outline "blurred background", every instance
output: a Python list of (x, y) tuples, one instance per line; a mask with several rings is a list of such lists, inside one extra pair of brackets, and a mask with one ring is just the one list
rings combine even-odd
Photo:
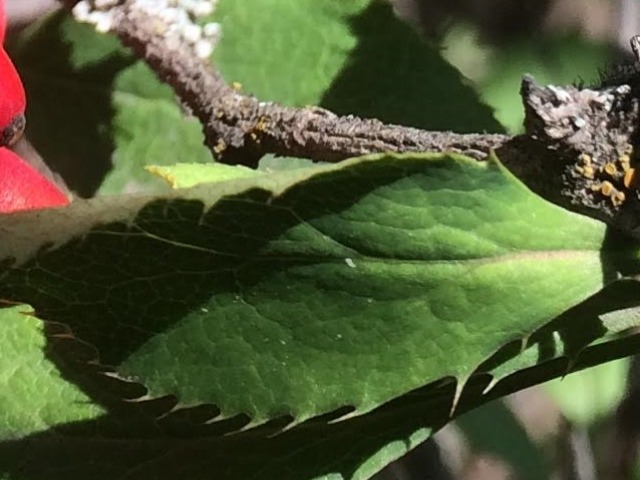
[(598, 70), (617, 63), (630, 55), (629, 38), (640, 31), (640, 1), (631, 0), (391, 0), (398, 15), (416, 28), (424, 38), (436, 42), (443, 50), (444, 56), (462, 72), (476, 87), (485, 101), (495, 109), (497, 119), (512, 133), (519, 132), (522, 118), (521, 104), (517, 95), (522, 74), (526, 72), (534, 75), (538, 82), (564, 84), (583, 81), (587, 85), (598, 81)]
[[(555, 479), (559, 480), (640, 479), (638, 452), (640, 433), (640, 360), (634, 358), (612, 363), (523, 391), (464, 415), (440, 431), (434, 439), (387, 468), (377, 476), (377, 480), (451, 479), (458, 480)], [(427, 43), (441, 49), (442, 55), (463, 74), (485, 102), (494, 109), (496, 118), (509, 133), (520, 133), (523, 116), (519, 88), (523, 73), (533, 74), (538, 83), (557, 84), (580, 83), (587, 85), (597, 84), (601, 72), (614, 65), (633, 61), (628, 44), (629, 38), (640, 31), (640, 0), (391, 0), (397, 15), (412, 26)], [(57, 7), (56, 0), (6, 0), (11, 33), (15, 33)]]
[[(433, 479), (498, 480), (507, 479), (608, 480), (640, 479), (638, 456), (640, 425), (640, 361), (636, 358), (611, 363), (514, 394), (503, 401), (494, 402), (461, 417), (440, 431), (432, 444), (424, 446), (381, 473), (378, 479)], [(392, 0), (397, 15), (412, 25), (427, 40), (440, 45), (444, 56), (468, 78), (485, 102), (493, 108), (497, 119), (510, 134), (522, 132), (523, 111), (518, 93), (522, 74), (531, 73), (540, 84), (597, 84), (601, 74), (616, 65), (634, 61), (629, 48), (629, 38), (640, 32), (640, 0)]]

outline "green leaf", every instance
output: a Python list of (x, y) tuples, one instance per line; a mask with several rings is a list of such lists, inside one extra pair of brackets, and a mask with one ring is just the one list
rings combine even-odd
[[(448, 419), (453, 395), (461, 394), (457, 414), (505, 393), (568, 371), (561, 347), (548, 356), (524, 356), (528, 360), (501, 371), (491, 391), (484, 375), (470, 375), (492, 370), (484, 362), (511, 342), (537, 339), (541, 331), (575, 326), (592, 331), (592, 315), (581, 318), (576, 305), (616, 277), (617, 264), (631, 265), (637, 254), (636, 244), (606, 242), (602, 223), (564, 211), (535, 196), (495, 162), (483, 163), (451, 155), (381, 155), (324, 167), (267, 174), (181, 190), (164, 198), (116, 197), (76, 202), (68, 208), (1, 216), (3, 270), (0, 298), (28, 301), (47, 325), (66, 324), (72, 331), (47, 335), (47, 350), (72, 390), (88, 393), (94, 413), (83, 418), (67, 414), (76, 405), (60, 405), (46, 423), (51, 428), (40, 434), (25, 427), (23, 435), (0, 443), (0, 471), (14, 478), (112, 478), (120, 476), (209, 478), (214, 470), (221, 478), (364, 479), (421, 442)], [(638, 350), (637, 337), (588, 346), (608, 334), (604, 329), (572, 354), (572, 365), (580, 368)], [(614, 311), (638, 295), (637, 282), (628, 282), (627, 295), (607, 307)], [(92, 369), (96, 361), (115, 367), (111, 375), (97, 375)], [(325, 412), (329, 414), (273, 436), (274, 431)], [(268, 426), (229, 436), (218, 433), (268, 422)], [(14, 412), (10, 408), (0, 421), (9, 422)], [(598, 313), (587, 300), (584, 311)]]
[(222, 24), (223, 37), (214, 54), (214, 61), (229, 82), (240, 82), (244, 90), (264, 100), (278, 101), (293, 106), (319, 104), (338, 113), (375, 117), (387, 122), (437, 130), (453, 130), (463, 132), (502, 131), (491, 110), (479, 101), (476, 94), (459, 72), (443, 59), (437, 45), (428, 45), (407, 25), (395, 17), (388, 3), (375, 0), (333, 0), (319, 2), (315, 0), (268, 0), (259, 2), (231, 0), (220, 0), (214, 18)]
[(91, 419), (103, 413), (103, 409), (96, 405), (76, 386), (61, 377), (57, 367), (47, 355), (45, 348), (46, 342), (43, 323), (31, 315), (31, 309), (23, 305), (10, 307), (6, 306), (0, 308), (0, 385), (0, 440), (4, 440), (44, 431), (55, 424)]
[[(117, 214), (113, 203), (106, 203), (111, 221), (88, 232), (76, 223), (71, 231), (66, 227), (61, 234), (71, 240), (74, 235), (84, 238), (36, 255), (31, 262), (6, 272), (4, 296), (32, 304), (42, 318), (68, 324), (79, 338), (97, 346), (102, 361), (115, 367), (121, 377), (135, 379), (148, 387), (150, 398), (174, 394), (182, 405), (215, 404), (225, 418), (244, 413), (254, 426), (282, 416), (292, 416), (294, 424), (350, 405), (359, 415), (424, 384), (447, 377), (464, 384), (476, 367), (502, 345), (523, 338), (602, 287), (604, 225), (565, 211), (536, 197), (496, 163), (481, 164), (458, 156), (376, 156), (333, 167), (266, 175), (191, 191), (192, 198), (158, 200), (143, 204), (129, 200), (129, 207)], [(51, 212), (55, 226), (74, 211)], [(21, 257), (7, 240), (4, 256)], [(616, 249), (611, 255), (632, 255)], [(16, 232), (31, 226), (21, 222)], [(64, 243), (60, 237), (47, 242)]]
[(152, 165), (147, 167), (147, 171), (158, 176), (168, 182), (173, 189), (186, 188), (202, 183), (226, 181), (238, 178), (250, 177), (260, 175), (258, 171), (239, 165), (233, 166), (215, 163), (209, 164), (181, 163), (169, 166), (156, 166)]
[[(109, 479), (135, 473), (141, 478), (155, 478), (169, 480), (184, 476), (195, 480), (211, 478), (211, 472), (216, 472), (216, 478), (231, 480), (256, 476), (289, 480), (312, 479), (366, 479), (390, 462), (415, 447), (429, 435), (431, 430), (427, 425), (440, 425), (448, 413), (436, 396), (424, 394), (428, 389), (407, 395), (370, 414), (326, 425), (309, 423), (275, 436), (250, 432), (208, 439), (201, 430), (201, 435), (186, 443), (179, 433), (167, 436), (162, 428), (165, 417), (154, 421), (152, 430), (157, 438), (145, 434), (143, 442), (137, 429), (120, 435), (105, 435), (99, 420), (81, 423), (83, 436), (73, 430), (75, 423), (53, 436), (47, 433), (0, 442), (0, 474), (9, 472), (12, 478), (44, 479), (48, 480), (74, 478)], [(585, 349), (579, 356), (578, 364), (580, 368), (635, 352), (640, 348), (640, 335)], [(529, 370), (523, 370), (514, 375), (521, 389), (541, 380)], [(476, 406), (488, 400), (476, 386), (470, 406)], [(542, 366), (548, 378), (563, 374), (563, 369), (548, 369), (547, 363)], [(127, 421), (121, 409), (111, 414), (118, 423)], [(194, 412), (187, 415), (192, 429), (201, 416)], [(501, 395), (513, 391), (514, 385), (512, 381), (510, 387), (502, 390)], [(140, 416), (140, 411), (134, 410), (130, 415)]]
[(546, 389), (559, 405), (565, 417), (574, 424), (587, 428), (600, 420), (606, 419), (617, 407), (624, 396), (629, 361), (625, 358), (614, 362), (610, 362), (585, 371), (574, 373), (548, 383)]

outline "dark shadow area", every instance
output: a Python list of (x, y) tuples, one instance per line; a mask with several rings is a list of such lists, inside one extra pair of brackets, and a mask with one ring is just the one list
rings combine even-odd
[[(294, 480), (307, 477), (302, 472), (312, 472), (317, 476), (338, 472), (349, 479), (355, 465), (375, 454), (381, 446), (394, 441), (404, 443), (408, 449), (407, 439), (424, 427), (434, 433), (445, 424), (455, 388), (455, 382), (437, 382), (409, 393), (382, 406), (368, 414), (328, 424), (325, 418), (312, 420), (280, 434), (258, 429), (224, 436), (191, 438), (169, 435), (157, 430), (154, 436), (142, 433), (132, 422), (133, 411), (123, 416), (118, 412), (96, 420), (71, 424), (25, 438), (0, 442), (0, 466), (3, 473), (31, 480), (66, 480), (70, 478), (90, 478), (94, 480), (109, 480), (116, 478), (171, 480), (176, 478), (233, 480), (258, 474), (263, 478)], [(563, 374), (566, 367), (566, 359), (557, 359), (506, 378), (488, 394), (483, 394), (488, 379), (486, 375), (473, 376), (466, 384), (456, 416), (498, 397)], [(640, 344), (640, 334), (590, 348), (582, 353), (576, 367), (581, 368), (636, 351)], [(121, 424), (120, 434), (102, 435), (104, 425)], [(198, 408), (186, 413), (196, 420)], [(497, 404), (503, 416), (512, 414)], [(363, 436), (363, 431), (375, 433)]]
[(122, 70), (135, 62), (135, 58), (115, 51), (96, 62), (82, 68), (75, 67), (70, 63), (72, 54), (71, 46), (60, 38), (60, 26), (66, 15), (59, 14), (44, 25), (29, 42), (28, 47), (19, 49), (14, 58), (27, 92), (27, 124), (26, 135), (52, 169), (63, 177), (69, 188), (82, 197), (90, 197), (95, 193), (112, 166), (111, 157), (115, 147), (112, 126), (114, 111), (111, 101), (114, 79)]
[[(101, 362), (106, 365), (118, 365), (153, 336), (166, 331), (218, 295), (230, 293), (239, 295), (265, 278), (295, 266), (311, 265), (331, 259), (322, 249), (282, 258), (277, 252), (272, 255), (261, 250), (292, 226), (344, 210), (371, 191), (425, 168), (421, 160), (395, 166), (364, 163), (350, 170), (320, 175), (273, 200), (269, 191), (254, 189), (238, 195), (221, 199), (214, 208), (204, 213), (201, 201), (177, 200), (161, 200), (150, 203), (140, 211), (132, 228), (122, 224), (99, 225), (90, 234), (53, 251), (44, 251), (28, 264), (7, 271), (0, 289), (0, 295), (30, 304), (35, 308), (39, 318), (68, 325), (75, 336), (91, 345), (99, 346)], [(376, 178), (370, 183), (352, 181), (361, 174)], [(334, 194), (326, 196), (329, 183)], [(145, 252), (138, 260), (136, 252)], [(359, 251), (365, 255), (376, 252)], [(87, 305), (102, 306), (88, 309)]]
[[(460, 132), (504, 132), (503, 127), (494, 119), (492, 110), (480, 101), (477, 95), (458, 70), (443, 59), (437, 46), (427, 44), (410, 28), (392, 14), (390, 6), (383, 2), (374, 2), (359, 16), (349, 22), (358, 42), (343, 70), (338, 74), (320, 102), (321, 106), (343, 115), (352, 114), (364, 117), (373, 117), (389, 123), (405, 125), (430, 130), (450, 130)], [(394, 66), (393, 71), (388, 70), (390, 65)]]
[[(320, 174), (274, 198), (269, 191), (255, 189), (220, 199), (215, 207), (204, 213), (201, 201), (169, 199), (152, 202), (140, 211), (131, 227), (120, 223), (98, 226), (85, 236), (52, 251), (44, 250), (26, 265), (6, 269), (0, 289), (0, 296), (31, 305), (39, 318), (47, 321), (49, 342), (47, 353), (67, 379), (80, 387), (97, 402), (110, 408), (122, 408), (121, 399), (130, 399), (125, 409), (146, 407), (150, 418), (192, 405), (178, 405), (175, 399), (164, 397), (136, 405), (134, 400), (145, 395), (138, 384), (96, 374), (119, 366), (155, 336), (168, 333), (204, 308), (208, 312), (204, 317), (209, 325), (215, 322), (215, 335), (254, 335), (251, 324), (239, 333), (234, 324), (243, 318), (209, 313), (210, 308), (225, 308), (224, 302), (242, 300), (249, 309), (256, 308), (243, 295), (258, 284), (268, 289), (269, 281), (293, 269), (336, 261), (323, 242), (307, 241), (304, 251), (273, 249), (274, 239), (284, 242), (283, 233), (295, 225), (312, 222), (317, 229), (319, 219), (342, 212), (374, 189), (424, 171), (423, 160), (392, 163), (364, 162), (350, 169)], [(332, 239), (357, 254), (383, 258), (375, 244), (350, 243), (348, 232), (335, 231)], [(577, 333), (589, 332), (586, 320), (596, 313), (590, 299), (569, 314), (569, 320), (583, 322)], [(283, 305), (304, 301), (304, 280), (296, 277), (296, 288), (287, 293), (278, 290)], [(197, 407), (185, 415), (184, 423), (199, 423), (204, 418), (214, 419), (219, 411)], [(368, 291), (360, 293), (357, 277), (347, 277), (349, 282), (336, 285), (322, 285), (324, 289), (349, 288), (351, 294), (365, 297)], [(397, 336), (398, 323), (388, 322), (376, 332), (386, 338)], [(323, 342), (322, 337), (303, 340), (314, 347), (327, 349), (338, 348), (339, 342), (329, 340), (320, 346), (311, 342)], [(403, 301), (411, 292), (387, 289), (384, 294)], [(305, 318), (281, 318), (282, 324), (294, 330)], [(243, 428), (248, 419), (229, 419), (229, 429)], [(598, 320), (599, 329), (576, 344), (581, 346), (603, 334)], [(373, 346), (360, 342), (350, 346), (371, 355)], [(620, 296), (608, 297), (603, 293), (611, 306), (621, 304)], [(614, 284), (614, 293), (621, 294), (625, 284)], [(635, 282), (629, 282), (630, 296), (637, 293)], [(505, 361), (505, 351), (500, 351), (496, 358)], [(370, 178), (370, 182), (354, 181), (355, 178)], [(324, 325), (330, 329), (337, 318)], [(549, 348), (547, 359), (553, 356), (554, 350)], [(325, 195), (330, 184), (333, 195)], [(561, 319), (556, 328), (567, 324)], [(436, 176), (435, 163), (430, 173)]]
[[(98, 431), (100, 424), (117, 422), (115, 418), (107, 418), (67, 425), (63, 431), (51, 431), (33, 435), (25, 439), (0, 442), (0, 470), (6, 474), (32, 480), (82, 478), (97, 480), (118, 478), (170, 480), (176, 478), (233, 480), (243, 478), (273, 478), (294, 480), (311, 476), (340, 472), (349, 479), (359, 463), (373, 455), (386, 444), (396, 441), (408, 448), (407, 439), (418, 430), (434, 424), (436, 418), (445, 418), (454, 384), (450, 383), (435, 392), (431, 385), (395, 400), (368, 414), (329, 424), (324, 421), (311, 421), (277, 435), (260, 429), (219, 437), (183, 438), (171, 437), (160, 434), (153, 438), (130, 431), (112, 437), (80, 435), (76, 433)], [(365, 431), (375, 431), (375, 435), (363, 436)]]
[[(261, 473), (263, 478), (295, 479), (302, 478), (301, 471), (313, 471), (316, 475), (340, 472), (347, 478), (353, 473), (353, 466), (370, 457), (383, 445), (393, 441), (405, 442), (422, 427), (435, 432), (445, 424), (455, 388), (455, 382), (436, 382), (398, 398), (365, 415), (327, 424), (329, 416), (309, 421), (293, 429), (280, 434), (260, 429), (219, 437), (216, 431), (206, 432), (203, 425), (190, 424), (204, 436), (187, 438), (158, 428), (163, 420), (137, 417), (137, 411), (116, 411), (96, 420), (69, 424), (21, 439), (0, 442), (0, 465), (3, 473), (32, 480), (82, 478), (97, 480), (117, 478), (151, 478), (171, 480), (175, 478), (207, 479), (212, 477), (231, 480)], [(566, 359), (555, 360), (508, 377), (488, 394), (482, 394), (490, 377), (484, 375), (473, 376), (467, 383), (456, 411), (457, 416), (498, 397), (563, 374), (566, 370)], [(582, 353), (575, 367), (580, 368), (637, 351), (640, 344), (640, 335), (636, 335), (593, 347)], [(214, 407), (202, 406), (179, 413), (196, 423), (215, 411)], [(374, 431), (376, 435), (362, 435)]]
[[(515, 468), (514, 477), (523, 480), (537, 480), (551, 477), (544, 461), (540, 445), (536, 444), (529, 436), (511, 409), (503, 401), (493, 401), (484, 405), (481, 411), (472, 411), (460, 416), (456, 420), (456, 426), (462, 430), (471, 450), (480, 451), (486, 454), (499, 458)], [(510, 441), (504, 441), (507, 437)]]
[[(634, 354), (640, 350), (640, 334), (626, 335), (610, 341), (592, 345), (581, 351), (576, 361), (570, 365), (567, 357), (560, 357), (536, 366), (522, 370), (517, 373), (504, 378), (492, 389), (487, 394), (487, 399), (494, 399), (543, 382), (548, 380), (566, 375), (571, 367), (571, 371), (577, 371)], [(521, 381), (526, 378), (526, 382)]]
[(497, 45), (502, 45), (528, 36), (535, 35), (541, 30), (544, 20), (553, 4), (552, 0), (523, 0), (519, 1), (507, 0), (396, 0), (397, 3), (413, 3), (417, 14), (419, 27), (428, 37), (435, 38), (440, 37), (453, 20), (468, 22), (477, 27), (486, 42)]
[[(139, 385), (105, 375), (157, 334), (169, 331), (191, 314), (210, 304), (212, 298), (229, 294), (240, 297), (246, 289), (283, 270), (327, 260), (326, 253), (309, 251), (288, 258), (262, 251), (269, 242), (302, 221), (341, 211), (372, 190), (423, 167), (422, 161), (411, 165), (405, 162), (402, 166), (384, 167), (376, 174), (377, 165), (370, 163), (349, 171), (321, 175), (275, 199), (267, 191), (255, 189), (221, 200), (206, 214), (200, 201), (162, 200), (151, 203), (140, 211), (133, 227), (117, 223), (97, 227), (87, 236), (53, 251), (43, 250), (31, 264), (7, 270), (0, 289), (0, 296), (26, 302), (35, 308), (38, 317), (46, 321), (48, 340), (47, 354), (66, 379), (79, 386), (95, 401), (114, 412), (115, 418), (133, 416), (139, 421), (134, 428), (152, 436), (159, 429), (177, 436), (185, 424), (193, 435), (193, 424), (215, 419), (219, 412), (215, 408), (178, 405), (175, 398), (168, 397), (136, 402), (147, 391)], [(245, 427), (250, 419), (240, 416), (203, 427), (207, 436)], [(360, 168), (370, 170), (361, 174), (380, 177), (369, 183), (352, 181)], [(101, 436), (121, 427), (101, 424)], [(277, 431), (286, 426), (290, 419), (265, 428)], [(337, 194), (326, 198), (327, 181)], [(329, 414), (325, 421), (338, 418)], [(176, 414), (164, 415), (175, 410)]]
[[(110, 413), (94, 421), (57, 427), (45, 433), (0, 444), (0, 464), (11, 474), (22, 472), (24, 478), (55, 478), (60, 471), (66, 477), (113, 478), (142, 467), (140, 478), (208, 478), (218, 470), (236, 475), (219, 478), (243, 478), (266, 456), (274, 461), (265, 467), (264, 478), (295, 478), (296, 469), (319, 464), (318, 471), (331, 467), (318, 443), (324, 441), (342, 445), (352, 458), (366, 458), (375, 452), (380, 438), (362, 438), (372, 421), (393, 439), (405, 441), (418, 427), (438, 429), (447, 420), (455, 385), (452, 381), (435, 389), (433, 384), (394, 400), (372, 414), (327, 424), (349, 411), (337, 411), (273, 437), (292, 420), (283, 415), (264, 427), (223, 439), (207, 438), (248, 426), (249, 418), (240, 416), (202, 425), (219, 414), (215, 406), (180, 406), (171, 396), (143, 402), (130, 401), (143, 394), (137, 384), (99, 375), (103, 366), (91, 370), (87, 362), (98, 358), (103, 365), (119, 365), (155, 335), (167, 332), (217, 296), (238, 295), (288, 269), (334, 260), (322, 246), (309, 242), (303, 256), (287, 249), (288, 256), (266, 247), (292, 226), (342, 212), (373, 190), (424, 171), (423, 161), (390, 163), (376, 162), (362, 163), (350, 169), (322, 174), (275, 197), (265, 190), (255, 189), (220, 199), (215, 208), (205, 212), (200, 201), (166, 199), (153, 202), (141, 210), (132, 226), (118, 223), (98, 226), (84, 237), (53, 251), (43, 251), (28, 264), (5, 270), (0, 296), (31, 304), (39, 317), (49, 322), (47, 354), (66, 379), (77, 385)], [(566, 360), (561, 358), (520, 376), (509, 377), (486, 395), (482, 393), (489, 383), (489, 375), (477, 375), (467, 382), (455, 413), (461, 413), (485, 401), (566, 372)], [(351, 245), (347, 234), (338, 241), (364, 255), (376, 255), (376, 245)], [(305, 454), (303, 465), (295, 465), (290, 451)], [(389, 337), (398, 326), (389, 324)], [(76, 340), (60, 324), (68, 325)], [(353, 181), (358, 178), (370, 178), (371, 182)], [(629, 293), (638, 293), (634, 282)], [(292, 299), (304, 294), (294, 290)], [(239, 460), (229, 467), (237, 452)], [(574, 314), (574, 321), (585, 320)]]
[(432, 437), (395, 462), (390, 464), (371, 479), (374, 480), (394, 480), (399, 479), (408, 480), (415, 479), (444, 480), (455, 480), (444, 461), (437, 442)]
[[(608, 333), (599, 316), (615, 310), (638, 305), (638, 298), (640, 298), (640, 284), (635, 281), (619, 281), (610, 284), (594, 295), (568, 310), (530, 335), (524, 344), (519, 340), (514, 340), (500, 349), (477, 368), (476, 373), (489, 372), (522, 355), (529, 353), (537, 364), (560, 361), (565, 363), (565, 368), (569, 368), (569, 360), (565, 355), (577, 356), (585, 347)], [(580, 324), (580, 328), (575, 328), (576, 324)], [(559, 338), (554, 338), (555, 334), (559, 334)]]

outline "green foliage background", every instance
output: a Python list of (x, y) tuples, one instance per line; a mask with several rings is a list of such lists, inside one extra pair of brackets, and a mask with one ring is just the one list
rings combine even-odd
[[(33, 306), (2, 308), (0, 374), (8, 388), (0, 394), (0, 477), (5, 478), (207, 478), (215, 471), (219, 478), (365, 479), (421, 442), (446, 421), (453, 406), (456, 415), (508, 392), (637, 350), (635, 337), (615, 338), (630, 322), (603, 320), (605, 313), (636, 305), (637, 285), (622, 277), (636, 272), (636, 245), (607, 231), (603, 224), (562, 210), (534, 196), (494, 160), (484, 164), (449, 155), (375, 156), (340, 164), (258, 174), (201, 169), (211, 161), (196, 121), (184, 119), (171, 92), (114, 40), (58, 15), (27, 31), (13, 51), (29, 94), (29, 138), (81, 196), (112, 195), (59, 210), (0, 218), (3, 231), (1, 299)], [(591, 74), (605, 48), (596, 46), (588, 60), (560, 76), (526, 45), (493, 54), (491, 72), (472, 86), (436, 45), (426, 44), (381, 1), (270, 0), (262, 2), (222, 0), (214, 18), (222, 23), (224, 36), (212, 59), (226, 78), (263, 100), (293, 105), (318, 104), (334, 110), (427, 129), (490, 133), (516, 129), (517, 80), (527, 64), (562, 82)], [(193, 184), (193, 176), (215, 182), (173, 192), (144, 166), (171, 166), (183, 161), (197, 165), (169, 171), (179, 183)], [(491, 430), (472, 412), (459, 423), (470, 434)], [(570, 42), (559, 41), (557, 66), (565, 54), (577, 59)], [(613, 394), (604, 407), (585, 406), (582, 418), (591, 418), (616, 400)], [(542, 472), (545, 467), (520, 464), (525, 471)], [(285, 168), (302, 163), (285, 159)], [(120, 195), (140, 191), (149, 196)]]

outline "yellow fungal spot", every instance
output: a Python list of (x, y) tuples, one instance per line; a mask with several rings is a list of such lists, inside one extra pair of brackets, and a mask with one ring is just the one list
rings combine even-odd
[(214, 153), (219, 154), (223, 152), (226, 148), (226, 144), (223, 140), (219, 140), (217, 144), (215, 145), (213, 149)]
[(603, 181), (605, 182), (602, 182), (600, 190), (603, 195), (608, 197), (612, 195), (615, 190), (615, 189), (612, 184), (608, 181)]
[(255, 126), (255, 130), (262, 132), (268, 131), (267, 130), (269, 123), (267, 119), (263, 116), (261, 116), (258, 120)]
[(239, 82), (232, 82), (231, 87), (236, 91), (240, 91), (242, 88), (242, 84)]
[(629, 154), (624, 154), (619, 157), (619, 159), (623, 172), (627, 172), (630, 168), (630, 163), (631, 159)]
[(616, 174), (617, 173), (617, 169), (614, 163), (609, 162), (604, 165), (604, 170), (608, 175), (612, 176)]
[(593, 166), (589, 165), (585, 165), (584, 167), (578, 166), (577, 165), (576, 169), (583, 177), (590, 179), (593, 179), (595, 174), (595, 170)]
[(615, 207), (619, 206), (623, 204), (626, 199), (625, 193), (620, 191), (615, 191), (615, 192), (611, 197), (612, 202)]
[(629, 164), (624, 163), (622, 166), (623, 173), (627, 173), (631, 168)]
[(603, 185), (599, 182), (595, 182), (590, 185), (590, 189), (595, 192), (601, 190), (601, 185)]
[(585, 165), (591, 165), (592, 161), (592, 157), (589, 155), (585, 153), (581, 153), (579, 157), (579, 160)]
[(636, 169), (632, 168), (628, 169), (630, 170), (627, 170), (623, 178), (623, 183), (626, 188), (633, 188), (637, 187), (638, 183), (638, 176), (636, 173)]

